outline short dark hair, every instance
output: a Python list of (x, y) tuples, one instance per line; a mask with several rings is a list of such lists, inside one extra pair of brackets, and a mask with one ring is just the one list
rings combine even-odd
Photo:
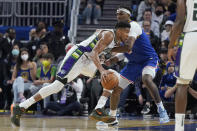
[(145, 12), (151, 12), (152, 15), (152, 9), (150, 8), (146, 8), (148, 9), (145, 9), (145, 11), (143, 13), (144, 16)]
[(122, 28), (130, 28), (131, 27), (129, 23), (130, 22), (119, 22), (115, 25), (115, 29)]
[(45, 53), (47, 54), (43, 54), (42, 57), (44, 59), (49, 59), (53, 60), (54, 59), (53, 54), (49, 53)]

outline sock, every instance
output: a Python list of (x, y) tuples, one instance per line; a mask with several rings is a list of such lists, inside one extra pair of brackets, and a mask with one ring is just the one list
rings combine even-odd
[(36, 103), (35, 99), (32, 97), (34, 96), (31, 97), (23, 102), (19, 104), (19, 106), (25, 108), (25, 109), (29, 108), (32, 104)]
[(156, 104), (158, 109), (161, 108), (162, 110), (166, 110), (165, 109), (163, 105), (162, 100), (161, 102)]
[(184, 131), (184, 126), (185, 114), (180, 114), (176, 113), (175, 116), (175, 131)]
[(118, 110), (111, 110), (110, 108), (110, 113), (108, 113), (112, 116), (116, 117), (117, 111)]
[(108, 99), (108, 97), (102, 96), (99, 98), (99, 100), (96, 107), (95, 108), (95, 109), (102, 108), (105, 106), (106, 102)]

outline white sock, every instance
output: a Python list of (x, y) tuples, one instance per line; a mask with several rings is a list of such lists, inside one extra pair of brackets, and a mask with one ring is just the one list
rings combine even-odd
[(161, 102), (156, 104), (158, 109), (159, 109), (160, 106), (164, 111), (165, 109), (163, 105), (162, 100)]
[(184, 126), (185, 114), (180, 114), (176, 113), (175, 116), (175, 131), (184, 131)]
[(19, 106), (25, 108), (25, 109), (29, 108), (32, 104), (36, 103), (36, 102), (33, 96), (23, 102), (19, 104)]
[(102, 108), (105, 106), (106, 102), (108, 99), (108, 97), (102, 96), (99, 98), (99, 100), (95, 108), (95, 109)]
[(108, 113), (112, 116), (116, 117), (117, 111), (118, 110), (111, 110), (110, 108), (110, 113)]

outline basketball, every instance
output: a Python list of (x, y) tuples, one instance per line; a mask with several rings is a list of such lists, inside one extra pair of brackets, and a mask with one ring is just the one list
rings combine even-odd
[(105, 82), (102, 78), (101, 81), (101, 83), (103, 87), (104, 88), (108, 90), (112, 90), (114, 87), (118, 86), (119, 80), (118, 82), (118, 77), (113, 73), (111, 73), (107, 75), (106, 80)]

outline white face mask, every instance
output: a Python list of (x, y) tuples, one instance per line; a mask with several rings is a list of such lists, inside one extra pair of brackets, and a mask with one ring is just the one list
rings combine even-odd
[(28, 59), (28, 54), (23, 54), (22, 56), (21, 54), (21, 59), (25, 61), (29, 60)]

